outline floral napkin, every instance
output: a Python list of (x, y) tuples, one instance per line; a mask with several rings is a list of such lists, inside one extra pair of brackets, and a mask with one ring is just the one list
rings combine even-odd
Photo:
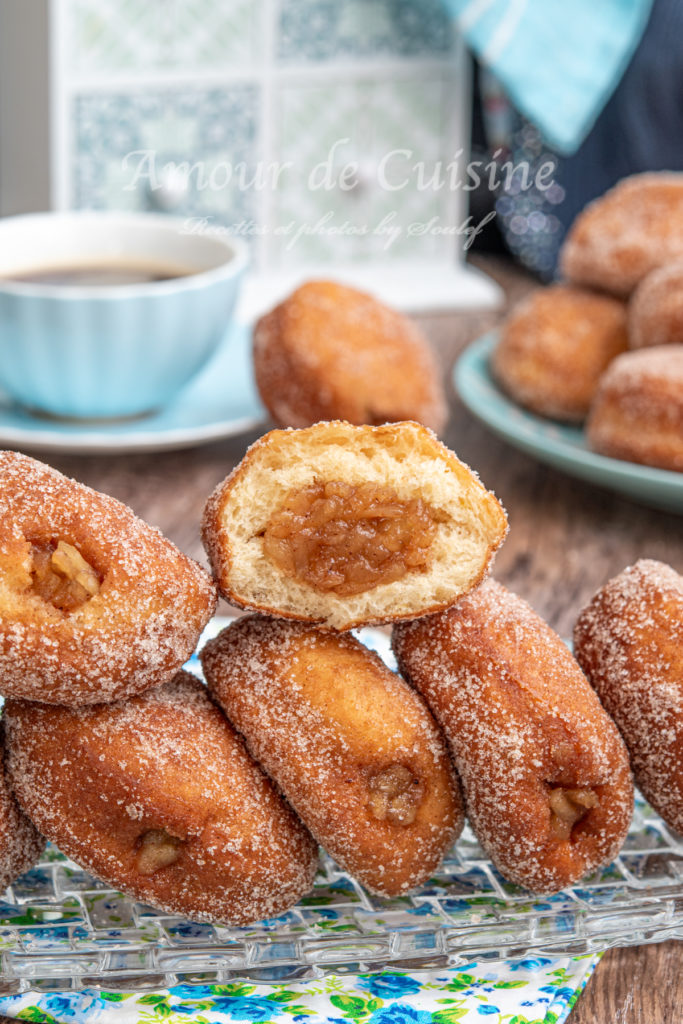
[(539, 957), (500, 963), (473, 962), (455, 970), (417, 974), (393, 972), (355, 976), (330, 976), (318, 981), (284, 985), (254, 985), (246, 983), (198, 986), (179, 986), (152, 994), (90, 991), (56, 993), (29, 993), (0, 999), (0, 1013), (14, 1019), (50, 1024), (224, 1024), (234, 1021), (323, 1024), (472, 1024), (484, 1018), (492, 1024), (563, 1024), (595, 967), (599, 956), (551, 959)]

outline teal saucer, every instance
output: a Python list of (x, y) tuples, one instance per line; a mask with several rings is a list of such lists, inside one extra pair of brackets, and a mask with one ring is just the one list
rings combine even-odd
[(209, 362), (168, 407), (139, 419), (108, 422), (76, 422), (48, 418), (26, 411), (0, 393), (0, 446), (45, 451), (118, 454), (126, 452), (168, 450), (194, 446), (248, 431), (264, 421), (267, 415), (259, 399), (253, 377), (251, 354), (251, 326), (237, 324), (232, 326)]
[(453, 370), (454, 386), (461, 399), (473, 415), (509, 444), (568, 474), (626, 496), (640, 503), (683, 515), (683, 474), (613, 459), (595, 453), (588, 448), (583, 431), (577, 427), (566, 426), (534, 415), (514, 403), (498, 388), (489, 371), (489, 359), (498, 339), (497, 332), (492, 332), (472, 343), (461, 356)]

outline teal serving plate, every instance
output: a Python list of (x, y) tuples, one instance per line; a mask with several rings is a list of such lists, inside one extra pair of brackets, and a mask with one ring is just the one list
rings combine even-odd
[(658, 509), (683, 514), (683, 473), (648, 467), (599, 455), (588, 448), (583, 430), (537, 416), (523, 409), (504, 394), (493, 379), (489, 366), (491, 355), (498, 341), (498, 332), (491, 332), (470, 345), (455, 365), (453, 375), (456, 392), (471, 413), (497, 435), (514, 447), (570, 475)]

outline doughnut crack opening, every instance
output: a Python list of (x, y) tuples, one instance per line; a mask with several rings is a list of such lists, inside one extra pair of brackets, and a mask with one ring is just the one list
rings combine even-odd
[(588, 788), (566, 788), (550, 784), (550, 789), (548, 800), (551, 814), (550, 823), (551, 830), (555, 837), (561, 840), (567, 840), (571, 838), (574, 827), (581, 822), (598, 803), (598, 796), (594, 791)]
[(159, 829), (151, 829), (143, 833), (136, 842), (136, 867), (139, 874), (147, 876), (151, 876), (158, 871), (175, 863), (179, 860), (184, 844), (182, 840), (169, 834), (164, 828)]
[(33, 591), (42, 599), (64, 613), (68, 613), (80, 607), (100, 592), (101, 582), (100, 576), (73, 545), (61, 539), (57, 541), (31, 543), (31, 550), (33, 567), (31, 574)]
[(272, 515), (262, 534), (264, 555), (283, 573), (320, 591), (345, 596), (355, 595), (380, 585), (397, 581), (409, 573), (424, 572), (429, 568), (431, 546), (435, 538), (439, 517), (436, 511), (419, 498), (402, 500), (391, 487), (370, 482), (355, 484), (338, 481), (326, 481), (290, 491), (279, 510)]
[(409, 826), (415, 821), (417, 810), (423, 794), (423, 787), (419, 779), (404, 765), (394, 764), (370, 777), (368, 785), (370, 792), (368, 806), (371, 814), (378, 820), (401, 826)]

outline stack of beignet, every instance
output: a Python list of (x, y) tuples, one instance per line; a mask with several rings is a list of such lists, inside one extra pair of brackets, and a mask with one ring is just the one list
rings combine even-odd
[[(622, 739), (566, 646), (527, 604), (485, 576), (508, 528), (505, 512), (476, 476), (423, 427), (409, 422), (367, 428), (334, 421), (299, 430), (273, 431), (257, 442), (207, 502), (202, 531), (220, 592), (230, 601), (259, 612), (234, 621), (200, 651), (208, 689), (181, 669), (216, 606), (216, 586), (204, 571), (121, 505), (22, 455), (0, 453), (0, 691), (9, 698), (4, 712), (9, 788), (0, 788), (0, 883), (27, 868), (43, 849), (37, 829), (99, 878), (161, 910), (204, 920), (243, 924), (278, 915), (298, 900), (314, 883), (318, 843), (375, 894), (394, 896), (411, 890), (431, 877), (468, 817), (483, 846), (505, 878), (538, 892), (556, 892), (614, 858), (626, 836), (634, 800), (628, 754)], [(393, 642), (403, 679), (349, 633), (352, 626), (393, 622)], [(588, 647), (577, 643), (580, 656), (597, 687)], [(678, 583), (671, 599), (681, 620)]]
[(676, 472), (683, 472), (683, 216), (683, 173), (657, 173), (637, 174), (623, 180), (579, 214), (564, 241), (560, 262), (565, 281), (535, 291), (507, 316), (491, 361), (491, 370), (501, 388), (517, 403), (539, 416), (584, 425), (587, 445), (601, 455)]
[(99, 878), (163, 910), (199, 919), (242, 924), (281, 913), (310, 889), (318, 860), (314, 841), (246, 751), (242, 741), (196, 679), (180, 671), (216, 608), (216, 588), (207, 573), (119, 502), (96, 492), (21, 454), (0, 453), (0, 692), (8, 698), (2, 719), (8, 740), (7, 767), (14, 796), (0, 785), (0, 884), (6, 884), (37, 860), (43, 845), (28, 817), (44, 835)]

